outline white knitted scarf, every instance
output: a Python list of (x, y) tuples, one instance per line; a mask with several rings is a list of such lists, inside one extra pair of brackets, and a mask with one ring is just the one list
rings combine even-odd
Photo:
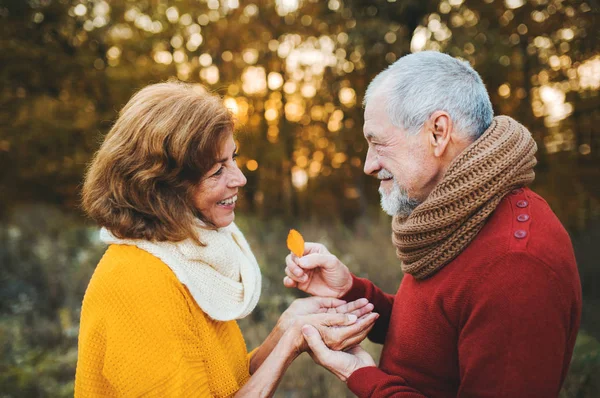
[(137, 239), (119, 239), (103, 227), (100, 233), (100, 239), (107, 244), (120, 244), (136, 246), (162, 260), (174, 273), (180, 282), (186, 286), (201, 309), (212, 318), (219, 321), (226, 321), (243, 318), (252, 312), (259, 300), (261, 289), (261, 276), (258, 264), (245, 238), (236, 225), (233, 223), (228, 226), (217, 230), (213, 230), (197, 227), (199, 239), (207, 246), (199, 246), (190, 239), (179, 242), (155, 242)]

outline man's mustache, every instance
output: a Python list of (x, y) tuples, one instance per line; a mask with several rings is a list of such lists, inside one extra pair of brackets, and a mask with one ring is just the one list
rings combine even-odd
[(386, 179), (394, 178), (393, 174), (387, 170), (386, 169), (382, 169), (377, 175), (377, 178), (381, 180)]

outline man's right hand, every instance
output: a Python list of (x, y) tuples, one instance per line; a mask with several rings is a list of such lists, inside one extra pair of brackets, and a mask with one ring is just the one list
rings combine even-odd
[(291, 254), (286, 257), (286, 276), (283, 281), (285, 286), (290, 288), (295, 287), (311, 295), (337, 298), (341, 297), (349, 291), (352, 286), (352, 277), (348, 268), (335, 256), (330, 253), (324, 245), (318, 243), (306, 242), (303, 256), (299, 259), (296, 255)]

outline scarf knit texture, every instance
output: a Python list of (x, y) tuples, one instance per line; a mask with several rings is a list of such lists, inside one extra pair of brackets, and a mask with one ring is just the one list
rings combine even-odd
[(424, 279), (433, 275), (461, 253), (475, 237), (503, 197), (512, 190), (529, 184), (536, 178), (533, 169), (536, 163), (535, 155), (537, 146), (529, 131), (522, 125), (508, 116), (497, 116), (493, 120), (489, 128), (457, 157), (451, 163), (441, 182), (436, 186), (424, 202), (419, 205), (408, 217), (397, 215), (392, 220), (392, 239), (404, 273), (410, 274), (417, 279)]
[(103, 227), (100, 233), (100, 239), (107, 244), (120, 244), (136, 246), (162, 260), (173, 272), (181, 283), (186, 286), (199, 307), (214, 320), (225, 321), (243, 318), (251, 313), (258, 303), (261, 290), (261, 276), (258, 264), (245, 238), (236, 225), (233, 223), (226, 227), (215, 230), (197, 227), (197, 232), (200, 239), (206, 246), (200, 246), (189, 239), (179, 242), (158, 242), (136, 239), (119, 239)]

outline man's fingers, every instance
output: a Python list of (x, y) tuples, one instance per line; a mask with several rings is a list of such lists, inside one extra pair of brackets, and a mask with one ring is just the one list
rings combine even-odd
[(336, 351), (344, 350), (348, 348), (361, 343), (367, 336), (373, 327), (378, 314), (369, 314), (354, 324), (346, 327), (328, 328), (321, 330), (322, 335), (327, 346)]
[(305, 242), (303, 255), (311, 254), (312, 253), (316, 253), (329, 254), (329, 252), (326, 247), (322, 244), (314, 242)]
[(283, 278), (283, 282), (284, 286), (288, 288), (292, 288), (297, 287), (297, 282), (296, 282), (287, 276)]
[(297, 264), (301, 269), (306, 270), (314, 269), (319, 267), (327, 269), (333, 268), (337, 265), (338, 261), (337, 257), (330, 254), (312, 253), (305, 255), (297, 260)]
[(305, 281), (307, 276), (304, 271), (296, 262), (298, 258), (295, 255), (291, 254), (286, 257), (286, 265), (285, 272), (289, 277), (297, 282), (301, 282)]
[(302, 333), (310, 349), (315, 356), (322, 362), (324, 358), (328, 353), (330, 351), (323, 341), (318, 331), (314, 326), (310, 325), (304, 325), (302, 328)]
[[(305, 273), (300, 277), (293, 273), (291, 269), (287, 266), (284, 270), (287, 276), (298, 284), (305, 282), (308, 280), (308, 275)], [(300, 269), (299, 267), (296, 269)]]

